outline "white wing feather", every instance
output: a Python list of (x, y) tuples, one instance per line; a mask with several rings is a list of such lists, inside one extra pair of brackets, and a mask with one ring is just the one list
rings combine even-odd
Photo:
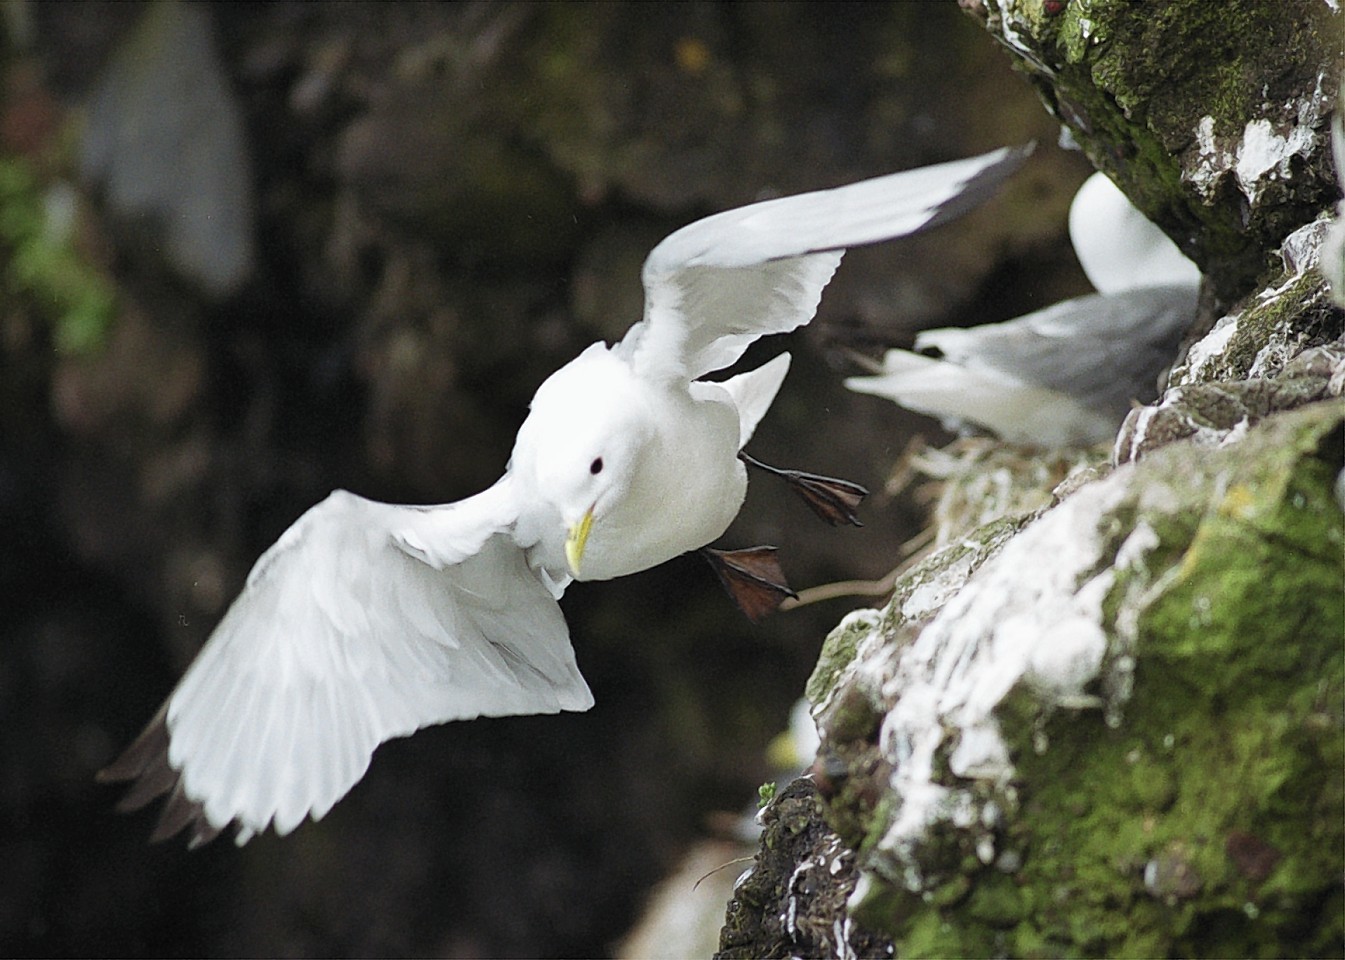
[(507, 534), (512, 521), (507, 480), (477, 497), (442, 507), (398, 507), (337, 492), (302, 516), (260, 560), (239, 596), (167, 702), (168, 764), (181, 774), (180, 790), (215, 831), (236, 820), (239, 844), (271, 825), (283, 836), (310, 815), (317, 820), (364, 775), (377, 744), (431, 724), (482, 716), (587, 710), (594, 702), (574, 660), (565, 622), (551, 591), (529, 567), (526, 553)]
[(673, 233), (654, 248), (644, 264), (645, 315), (618, 346), (643, 377), (693, 379), (734, 363), (753, 340), (768, 334), (788, 332), (809, 321), (845, 249), (918, 232), (956, 216), (983, 199), (1023, 162), (1031, 148), (1006, 148), (972, 158), (889, 175), (832, 189), (765, 201), (706, 217)]

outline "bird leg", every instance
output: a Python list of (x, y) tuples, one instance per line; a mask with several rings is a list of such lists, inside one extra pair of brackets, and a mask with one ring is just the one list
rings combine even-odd
[(834, 526), (846, 523), (857, 526), (863, 526), (855, 511), (859, 504), (868, 494), (867, 489), (852, 482), (794, 470), (777, 468), (763, 463), (740, 450), (738, 456), (746, 464), (782, 478), (819, 518)]
[(710, 564), (721, 584), (742, 612), (753, 622), (757, 622), (776, 610), (784, 599), (797, 596), (787, 583), (776, 556), (776, 547), (760, 546), (736, 551), (723, 551), (705, 547), (700, 552)]

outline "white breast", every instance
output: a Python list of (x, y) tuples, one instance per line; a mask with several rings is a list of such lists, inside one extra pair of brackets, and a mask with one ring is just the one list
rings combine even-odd
[(739, 511), (746, 492), (746, 471), (738, 458), (739, 416), (728, 395), (693, 398), (684, 385), (650, 385), (648, 389), (656, 393), (648, 407), (654, 412), (653, 439), (646, 446), (632, 486), (608, 511), (596, 518), (580, 580), (609, 579), (642, 570), (709, 543), (721, 535)]

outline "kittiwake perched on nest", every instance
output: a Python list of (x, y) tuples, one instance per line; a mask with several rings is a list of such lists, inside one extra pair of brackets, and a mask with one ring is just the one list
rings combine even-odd
[(1172, 362), (1181, 338), (1196, 315), (1200, 270), (1100, 172), (1084, 183), (1072, 203), (1068, 225), (1077, 257), (1098, 293), (1067, 300), (1009, 321), (966, 328), (939, 328), (918, 333), (912, 350), (888, 350), (876, 375), (848, 378), (844, 384), (853, 391), (886, 397), (909, 409), (941, 419), (952, 430), (971, 423), (1011, 443), (1047, 447), (1092, 444), (1112, 439), (1132, 404), (1156, 397), (1159, 377)]
[[(754, 340), (807, 324), (845, 249), (933, 228), (985, 198), (1023, 162), (1030, 146), (900, 173), (829, 190), (770, 200), (711, 216), (674, 232), (654, 248), (644, 264), (645, 314), (616, 345), (593, 344), (537, 389), (502, 479), (480, 494), (446, 505), (397, 506), (338, 491), (302, 515), (255, 564), (242, 591), (147, 729), (99, 778), (134, 781), (121, 806), (133, 810), (166, 793), (155, 840), (189, 829), (193, 847), (234, 824), (239, 845), (270, 826), (283, 836), (309, 817), (319, 819), (364, 775), (377, 744), (432, 724), (475, 717), (587, 710), (594, 700), (578, 669), (558, 600), (571, 579), (604, 580), (640, 571), (712, 542), (728, 528), (745, 497), (747, 457), (742, 451), (787, 374), (788, 354), (719, 383), (700, 379), (736, 362)], [(766, 548), (707, 553), (723, 581), (749, 615), (763, 613), (790, 592)], [(850, 521), (863, 488), (822, 477), (767, 468), (786, 477), (825, 520)]]

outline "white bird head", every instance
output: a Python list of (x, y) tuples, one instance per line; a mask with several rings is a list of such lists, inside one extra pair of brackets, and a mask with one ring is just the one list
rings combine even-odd
[(578, 578), (590, 540), (635, 488), (653, 434), (646, 396), (626, 365), (616, 359), (599, 343), (549, 377), (537, 391), (528, 417), (519, 432), (511, 460), (512, 471), (544, 502), (552, 505), (560, 517), (561, 529), (537, 532), (544, 539), (564, 535), (564, 552), (570, 575)]

